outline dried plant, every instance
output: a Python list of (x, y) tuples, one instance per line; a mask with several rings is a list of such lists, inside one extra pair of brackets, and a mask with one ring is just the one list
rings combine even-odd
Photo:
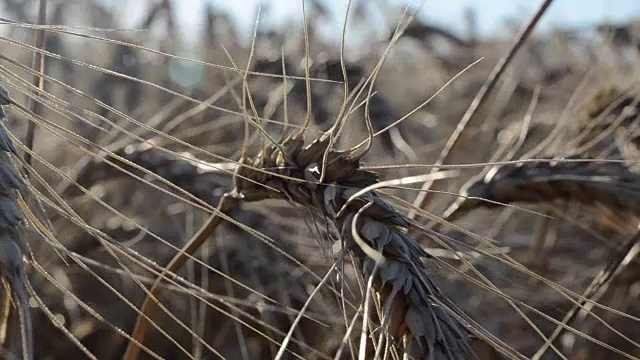
[[(358, 269), (375, 292), (375, 299), (379, 300), (380, 317), (381, 321), (380, 338), (387, 339), (387, 343), (381, 341), (376, 344), (377, 354), (386, 353), (399, 346), (410, 359), (464, 359), (468, 357), (470, 332), (460, 320), (451, 304), (429, 277), (428, 271), (422, 259), (429, 256), (405, 232), (411, 226), (409, 220), (372, 191), (366, 189), (377, 182), (377, 174), (359, 169), (359, 157), (352, 153), (342, 153), (329, 150), (330, 141), (329, 136), (325, 136), (304, 147), (304, 139), (293, 136), (282, 144), (283, 152), (272, 145), (254, 159), (246, 159), (253, 167), (273, 169), (273, 173), (266, 173), (241, 166), (236, 177), (236, 191), (239, 197), (247, 201), (254, 201), (266, 198), (279, 198), (311, 208), (332, 222), (341, 235), (342, 249), (351, 253), (356, 259)], [(365, 322), (369, 311), (365, 306)], [(292, 183), (292, 179), (300, 180), (298, 184)], [(321, 182), (321, 174), (327, 174)], [(267, 190), (255, 183), (267, 186)]]
[(619, 162), (588, 161), (577, 157), (521, 162), (494, 166), (482, 179), (470, 181), (462, 190), (460, 198), (443, 213), (446, 219), (453, 220), (478, 207), (496, 208), (505, 204), (520, 203), (550, 203), (556, 201), (574, 202), (594, 206), (604, 206), (620, 214), (629, 214), (633, 216), (640, 216), (640, 175), (629, 171), (627, 166)]
[[(90, 188), (94, 185), (107, 180), (113, 180), (119, 178), (127, 178), (129, 173), (144, 177), (145, 173), (129, 164), (134, 164), (149, 171), (211, 205), (215, 205), (222, 194), (220, 190), (229, 184), (228, 176), (220, 173), (220, 166), (209, 165), (205, 162), (196, 159), (194, 155), (188, 152), (182, 152), (178, 156), (160, 149), (148, 143), (129, 144), (121, 150), (115, 152), (111, 155), (106, 155), (104, 159), (96, 158), (91, 161), (79, 171), (75, 178), (75, 182), (85, 188)], [(74, 187), (67, 193), (71, 196), (79, 191)], [(153, 177), (150, 177), (149, 181), (153, 181)]]
[[(625, 90), (614, 85), (609, 84), (586, 99), (578, 114), (577, 128), (578, 136), (574, 140), (577, 153), (589, 153), (598, 156), (606, 155), (612, 157), (619, 157), (624, 151), (621, 147), (625, 144), (629, 144), (637, 148), (640, 144), (640, 123), (638, 119), (638, 113), (640, 109), (640, 100), (637, 95), (637, 91), (633, 89)], [(616, 138), (622, 133), (623, 135), (621, 141)]]
[(26, 188), (25, 181), (15, 165), (18, 154), (5, 127), (6, 116), (2, 106), (10, 105), (11, 101), (5, 89), (0, 88), (0, 274), (4, 287), (2, 298), (3, 306), (0, 315), (2, 322), (0, 341), (4, 347), (2, 354), (4, 358), (16, 357), (19, 353), (22, 359), (34, 359), (33, 334), (27, 288), (25, 284), (26, 278), (25, 266), (23, 259), (25, 255), (29, 253), (28, 245), (23, 238), (26, 224), (21, 208), (19, 191)]
[[(0, 37), (8, 46), (1, 55), (0, 80), (13, 88), (18, 99), (1, 98), (17, 113), (0, 132), (0, 236), (0, 271), (4, 284), (0, 339), (10, 353), (23, 358), (135, 358), (416, 359), (474, 359), (577, 358), (586, 351), (602, 358), (634, 358), (639, 348), (632, 327), (639, 321), (634, 302), (636, 237), (619, 246), (621, 234), (609, 232), (607, 248), (598, 246), (602, 236), (594, 225), (549, 223), (542, 217), (541, 236), (560, 239), (572, 249), (548, 249), (549, 269), (529, 268), (530, 218), (501, 207), (505, 204), (578, 202), (595, 210), (588, 216), (578, 206), (565, 214), (599, 218), (607, 211), (621, 217), (638, 218), (638, 177), (632, 166), (606, 160), (613, 158), (632, 160), (636, 117), (632, 90), (598, 100), (604, 106), (586, 113), (584, 121), (558, 122), (549, 139), (563, 144), (549, 151), (558, 157), (534, 162), (531, 151), (518, 163), (447, 165), (459, 157), (481, 162), (478, 148), (494, 150), (492, 133), (503, 126), (510, 133), (491, 160), (514, 157), (549, 130), (565, 104), (576, 102), (569, 94), (582, 69), (541, 45), (554, 41), (542, 33), (531, 51), (539, 57), (512, 61), (551, 1), (546, 0), (501, 58), (496, 57), (504, 42), (475, 38), (472, 19), (468, 41), (409, 17), (409, 27), (401, 21), (383, 52), (367, 32), (362, 52), (352, 58), (342, 39), (339, 49), (316, 35), (319, 23), (332, 16), (321, 0), (303, 16), (302, 39), (289, 27), (283, 31), (257, 25), (251, 45), (244, 44), (230, 17), (208, 5), (198, 60), (188, 60), (176, 27), (176, 2), (157, 0), (139, 24), (147, 29), (165, 14), (167, 33), (127, 33), (72, 27), (10, 23), (25, 34), (48, 34), (45, 48), (13, 35)], [(424, 210), (446, 167), (492, 167), (484, 177), (465, 186), (459, 199), (444, 214), (451, 231), (431, 229), (415, 218), (441, 216)], [(89, 24), (118, 29), (118, 17), (103, 5), (87, 2)], [(480, 207), (502, 208), (501, 215), (473, 219), (480, 227), (468, 229), (452, 222)], [(179, 61), (200, 78), (195, 87), (183, 90), (168, 68)], [(62, 65), (58, 74), (46, 67), (21, 65), (34, 53)], [(56, 1), (53, 22), (63, 24), (73, 12), (68, 1)], [(379, 25), (368, 18), (371, 3), (360, 2), (355, 10), (358, 26)], [(445, 37), (455, 47), (423, 49), (434, 36)], [(547, 67), (570, 70), (549, 84)], [(401, 44), (412, 56), (391, 49), (403, 35), (415, 40)], [(589, 151), (599, 161), (567, 156), (577, 150)], [(21, 129), (28, 126), (35, 139), (21, 144)], [(12, 138), (32, 161), (23, 161), (8, 140)], [(511, 96), (519, 88), (534, 90), (530, 106), (522, 103), (532, 92)], [(21, 2), (9, 1), (15, 14), (28, 12)], [(23, 240), (25, 218), (35, 233)], [(572, 142), (567, 129), (577, 129), (579, 136)], [(468, 61), (469, 67), (459, 76), (460, 64)], [(456, 178), (446, 183), (458, 193)], [(98, 43), (102, 52), (85, 51)], [(606, 260), (601, 276), (594, 273)]]

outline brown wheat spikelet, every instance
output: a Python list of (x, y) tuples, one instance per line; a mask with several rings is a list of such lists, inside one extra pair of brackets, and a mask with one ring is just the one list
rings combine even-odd
[[(3, 308), (2, 318), (3, 332), (0, 336), (4, 347), (3, 358), (7, 358), (6, 351), (12, 356), (21, 355), (23, 359), (33, 359), (33, 338), (30, 311), (25, 283), (26, 277), (23, 259), (23, 255), (29, 252), (22, 237), (25, 225), (25, 221), (19, 203), (19, 190), (24, 189), (26, 185), (24, 180), (14, 164), (13, 156), (18, 155), (4, 125), (5, 117), (4, 110), (0, 107), (0, 272), (5, 291), (11, 290), (2, 294)], [(11, 101), (4, 89), (0, 88), (0, 106), (10, 105)], [(16, 312), (11, 311), (10, 307), (15, 308)]]
[(629, 171), (627, 166), (619, 162), (585, 161), (576, 156), (562, 160), (537, 161), (494, 166), (484, 178), (467, 183), (461, 192), (462, 196), (445, 211), (444, 217), (449, 220), (455, 219), (478, 207), (496, 207), (517, 202), (528, 203), (541, 203), (559, 200), (576, 202), (585, 205), (603, 205), (613, 210), (638, 216), (640, 212), (640, 175)]
[[(391, 341), (390, 346), (400, 346), (411, 359), (465, 359), (468, 355), (469, 329), (442, 304), (450, 303), (429, 278), (425, 264), (421, 261), (428, 256), (405, 232), (410, 225), (408, 219), (371, 191), (358, 195), (358, 191), (377, 182), (377, 174), (359, 169), (359, 159), (348, 152), (328, 151), (324, 169), (320, 165), (330, 141), (327, 135), (305, 147), (302, 137), (290, 137), (283, 145), (284, 155), (274, 146), (268, 148), (250, 163), (255, 167), (271, 169), (279, 175), (307, 181), (307, 183), (298, 183), (246, 167), (240, 167), (236, 179), (236, 189), (240, 197), (245, 200), (254, 201), (266, 198), (279, 198), (310, 207), (329, 218), (340, 232), (344, 249), (351, 251), (357, 260), (359, 269), (366, 278), (373, 276), (373, 288), (381, 302), (383, 331), (387, 333)], [(270, 191), (246, 179), (268, 186)], [(323, 181), (319, 182), (323, 170), (325, 174)], [(378, 259), (372, 252), (383, 255)]]

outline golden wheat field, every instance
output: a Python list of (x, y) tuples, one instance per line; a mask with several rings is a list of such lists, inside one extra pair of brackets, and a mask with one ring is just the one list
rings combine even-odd
[[(190, 47), (177, 29), (176, 0), (145, 0), (148, 11), (133, 28), (124, 28), (120, 14), (96, 0), (2, 0), (0, 14), (0, 258), (0, 359), (428, 359), (432, 360), (553, 359), (602, 360), (640, 358), (640, 36), (637, 23), (603, 23), (577, 29), (537, 29), (553, 1), (545, 0), (503, 37), (480, 36), (474, 29), (474, 12), (466, 12), (466, 34), (428, 23), (417, 15), (421, 7), (393, 7), (382, 1), (341, 1), (341, 20), (333, 25), (333, 39), (318, 35), (331, 1), (291, 0), (301, 8), (297, 20), (275, 30), (259, 25), (269, 6), (255, 12), (251, 33), (240, 32), (228, 14), (213, 5), (205, 8), (197, 41)], [(388, 27), (376, 33), (352, 30), (377, 22), (369, 14), (376, 7), (388, 16)]]

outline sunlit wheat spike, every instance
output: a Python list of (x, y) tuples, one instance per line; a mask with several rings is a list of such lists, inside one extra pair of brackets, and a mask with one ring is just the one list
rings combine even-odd
[[(28, 252), (22, 236), (25, 224), (23, 215), (18, 200), (18, 191), (25, 188), (25, 182), (15, 165), (12, 156), (17, 156), (16, 150), (8, 134), (4, 124), (6, 117), (4, 110), (0, 110), (0, 276), (5, 285), (3, 289), (11, 291), (4, 294), (3, 298), (11, 303), (10, 307), (2, 307), (11, 312), (1, 314), (4, 322), (9, 321), (9, 328), (3, 327), (3, 332), (0, 336), (2, 343), (9, 353), (27, 359), (33, 359), (33, 336), (30, 310), (25, 283), (25, 270), (22, 256)], [(8, 105), (11, 101), (5, 89), (0, 87), (0, 105)]]
[(586, 205), (603, 205), (612, 209), (632, 214), (636, 216), (640, 215), (640, 175), (629, 171), (627, 166), (619, 162), (585, 161), (572, 161), (580, 158), (575, 157), (563, 159), (495, 166), (484, 178), (467, 184), (454, 204), (449, 207), (444, 215), (446, 219), (453, 220), (478, 207), (497, 207), (501, 204), (521, 203), (548, 203), (556, 200), (577, 202)]
[[(373, 276), (373, 286), (383, 312), (376, 317), (374, 313), (364, 314), (371, 319), (381, 319), (382, 331), (392, 348), (401, 349), (410, 359), (467, 359), (470, 333), (466, 326), (457, 319), (445, 305), (448, 301), (432, 281), (422, 258), (428, 257), (417, 243), (405, 233), (409, 223), (405, 217), (372, 191), (352, 198), (360, 190), (377, 182), (377, 174), (359, 169), (359, 160), (352, 158), (350, 154), (330, 151), (325, 166), (326, 175), (324, 183), (316, 183), (320, 176), (322, 158), (328, 144), (328, 138), (319, 138), (304, 148), (302, 142), (291, 139), (294, 145), (287, 148), (288, 154), (279, 154), (275, 148), (253, 160), (282, 174), (307, 180), (307, 184), (297, 184), (243, 167), (238, 170), (239, 174), (274, 186), (279, 192), (268, 192), (240, 177), (236, 178), (237, 193), (246, 199), (257, 200), (270, 197), (281, 198), (309, 207), (332, 220), (341, 237), (344, 249), (351, 252), (357, 260), (359, 269), (366, 279)], [(366, 358), (372, 357), (375, 350), (370, 348)]]

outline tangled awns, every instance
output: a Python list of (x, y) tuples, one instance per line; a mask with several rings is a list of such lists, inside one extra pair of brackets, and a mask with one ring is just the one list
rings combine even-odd
[[(2, 6), (0, 72), (0, 359), (262, 359), (357, 360), (640, 359), (640, 170), (640, 100), (637, 25), (600, 25), (589, 31), (566, 29), (547, 31), (536, 26), (553, 1), (543, 0), (527, 22), (508, 39), (478, 36), (472, 10), (463, 13), (469, 33), (462, 35), (424, 20), (419, 9), (396, 8), (383, 2), (344, 0), (343, 8), (328, 0), (293, 1), (302, 14), (280, 29), (257, 20), (280, 15), (273, 8), (262, 7), (250, 38), (223, 10), (210, 4), (203, 8), (202, 34), (190, 43), (179, 32), (178, 0), (147, 0), (136, 31), (123, 31), (122, 11), (97, 1), (49, 0), (28, 1), (0, 0)], [(329, 41), (321, 28), (342, 9), (341, 35)]]

